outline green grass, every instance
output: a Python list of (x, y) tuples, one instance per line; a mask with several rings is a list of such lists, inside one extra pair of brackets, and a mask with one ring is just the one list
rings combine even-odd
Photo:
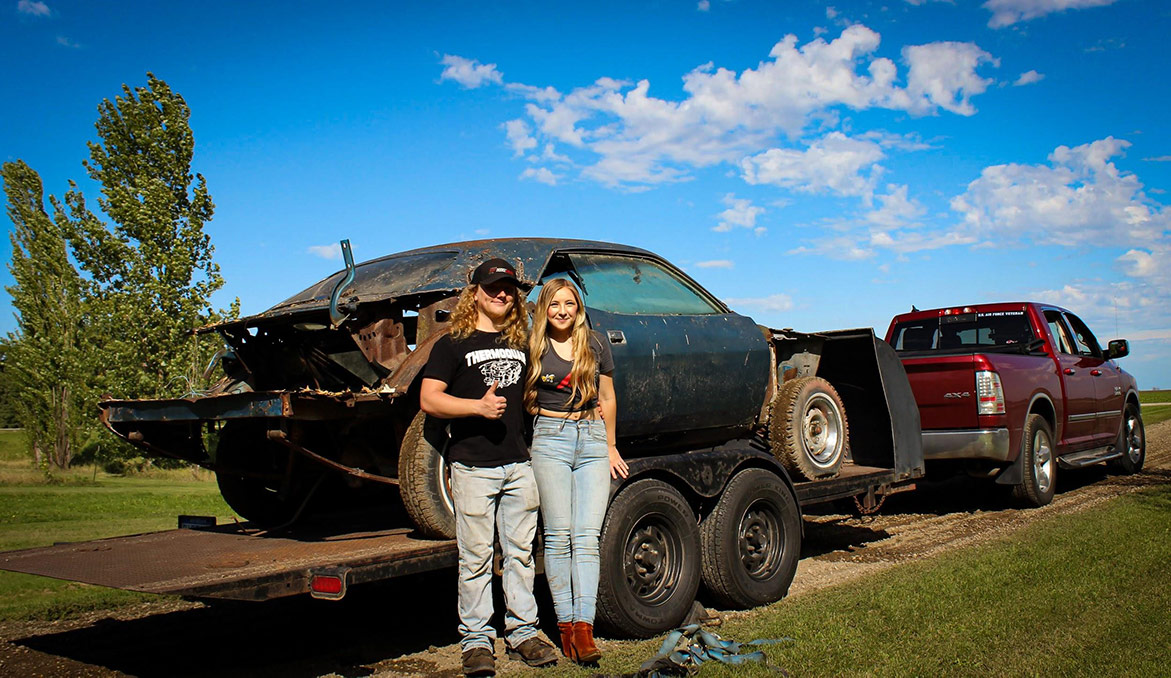
[(1140, 391), (1139, 396), (1140, 403), (1171, 403), (1171, 390), (1160, 390), (1156, 391)]
[[(67, 483), (25, 483), (0, 485), (0, 551), (50, 545), (57, 542), (86, 540), (175, 528), (178, 514), (216, 515), (223, 522), (233, 514), (223, 501), (214, 482), (190, 479), (192, 474), (173, 473), (160, 478), (137, 477), (121, 478), (98, 474), (96, 482), (91, 479), (90, 470)], [(0, 572), (0, 620), (55, 619), (90, 610), (114, 608), (159, 597), (9, 572)]]
[(0, 430), (0, 461), (30, 460), (30, 456), (27, 448), (27, 440), (24, 430), (18, 429)]
[[(1124, 496), (1079, 514), (1062, 516), (1039, 522), (1003, 541), (902, 565), (879, 575), (777, 604), (728, 622), (714, 631), (731, 640), (792, 637), (792, 643), (764, 648), (771, 662), (797, 676), (1125, 676), (1165, 675), (1171, 654), (1166, 638), (1171, 637), (1171, 587), (1165, 573), (1171, 558), (1171, 485)], [(621, 646), (602, 659), (604, 673), (630, 672), (657, 652), (660, 640)], [(774, 676), (764, 666), (722, 667), (708, 664), (700, 671), (703, 676)], [(588, 675), (586, 670), (563, 664), (541, 676)]]

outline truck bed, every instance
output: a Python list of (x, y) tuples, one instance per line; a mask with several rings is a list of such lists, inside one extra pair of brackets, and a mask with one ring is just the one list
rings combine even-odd
[(349, 567), (347, 581), (354, 584), (456, 565), (457, 555), (455, 541), (418, 539), (408, 527), (351, 531), (331, 530), (319, 521), (292, 534), (267, 533), (246, 523), (202, 529), (180, 529), (0, 553), (0, 569), (141, 592), (236, 600), (265, 600), (309, 592), (311, 573), (318, 568)]

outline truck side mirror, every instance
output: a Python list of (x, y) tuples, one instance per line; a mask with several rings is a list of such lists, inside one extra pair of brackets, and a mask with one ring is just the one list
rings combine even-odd
[(1129, 354), (1129, 346), (1127, 340), (1123, 339), (1110, 340), (1108, 344), (1107, 357), (1110, 359), (1114, 359), (1124, 357)]

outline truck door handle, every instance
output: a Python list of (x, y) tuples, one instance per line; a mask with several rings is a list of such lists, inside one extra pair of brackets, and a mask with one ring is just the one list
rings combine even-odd
[(1097, 377), (1097, 376), (1101, 376), (1102, 372), (1097, 369), (1093, 369), (1095, 370), (1091, 370), (1091, 375)]
[(626, 344), (626, 339), (623, 332), (620, 330), (607, 330), (607, 336), (611, 344)]
[(1062, 371), (1067, 375), (1071, 375), (1075, 374), (1075, 370), (1071, 368), (1066, 368)]

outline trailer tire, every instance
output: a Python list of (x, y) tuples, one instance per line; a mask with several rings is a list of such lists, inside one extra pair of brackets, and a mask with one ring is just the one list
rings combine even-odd
[(1139, 407), (1133, 403), (1127, 403), (1123, 413), (1116, 449), (1122, 452), (1122, 456), (1108, 463), (1110, 468), (1116, 472), (1131, 475), (1141, 471), (1145, 460), (1145, 430)]
[(700, 524), (703, 583), (719, 604), (734, 608), (747, 608), (774, 602), (785, 596), (793, 579), (800, 556), (801, 520), (798, 504), (788, 486), (774, 473), (754, 467), (737, 473), (727, 485), (713, 510)]
[[(236, 513), (247, 520), (266, 527), (282, 525), (292, 520), (306, 499), (307, 487), (296, 474), (290, 479), (289, 486), (282, 491), (282, 478), (287, 472), (289, 450), (282, 445), (267, 438), (267, 427), (248, 422), (229, 422), (220, 430), (215, 456), (217, 485), (224, 500)], [(232, 473), (233, 469), (241, 472)]]
[(597, 604), (598, 624), (614, 634), (630, 637), (649, 637), (678, 626), (691, 610), (700, 581), (700, 550), (698, 525), (690, 505), (674, 487), (658, 479), (642, 479), (632, 483), (619, 492), (608, 509), (600, 537), (601, 568)]
[(415, 415), (404, 436), (399, 450), (398, 471), (399, 486), (402, 503), (409, 516), (423, 535), (430, 538), (455, 539), (454, 505), (451, 493), (450, 472), (442, 451), (445, 446), (446, 434), (441, 421), (427, 416), (422, 410)]
[(799, 377), (782, 385), (773, 401), (770, 419), (769, 437), (773, 453), (789, 473), (801, 480), (812, 480), (835, 477), (838, 473), (842, 462), (848, 455), (849, 447), (848, 421), (840, 396), (829, 382), (819, 377)]
[(1021, 452), (1022, 478), (1021, 482), (1013, 487), (1013, 493), (1016, 498), (1036, 507), (1045, 506), (1051, 502), (1055, 494), (1055, 473), (1057, 464), (1054, 453), (1053, 436), (1048, 422), (1040, 415), (1034, 413), (1027, 416), (1022, 434), (1022, 448)]

